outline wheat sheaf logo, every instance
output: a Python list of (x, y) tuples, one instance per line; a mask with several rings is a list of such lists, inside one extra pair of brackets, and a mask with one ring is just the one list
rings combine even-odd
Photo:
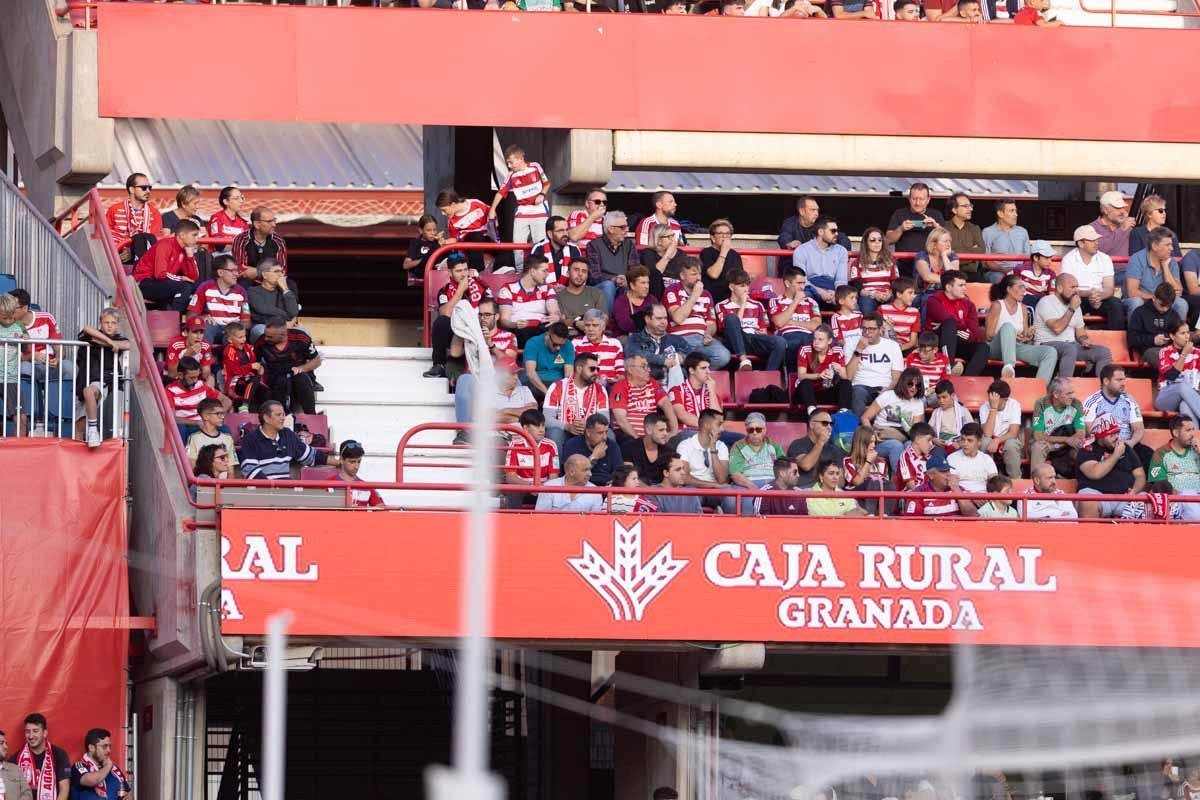
[(614, 564), (609, 564), (586, 540), (582, 544), (582, 555), (566, 560), (609, 606), (615, 621), (641, 621), (646, 608), (689, 563), (687, 559), (674, 559), (670, 542), (665, 543), (646, 562), (642, 562), (642, 523), (638, 522), (627, 528), (614, 520)]

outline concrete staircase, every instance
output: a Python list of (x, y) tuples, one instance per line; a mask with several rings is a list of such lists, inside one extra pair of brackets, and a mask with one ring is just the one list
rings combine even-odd
[[(323, 362), (317, 374), (326, 390), (318, 395), (317, 411), (327, 414), (332, 440), (339, 443), (352, 438), (362, 443), (367, 452), (359, 475), (365, 480), (394, 481), (396, 448), (405, 431), (424, 422), (454, 422), (453, 396), (448, 392), (448, 380), (423, 378), (422, 372), (428, 368), (432, 358), (429, 348), (320, 346)], [(460, 483), (468, 480), (468, 452), (411, 448), (406, 449), (406, 462), (417, 461), (418, 465), (405, 467), (405, 483)], [(382, 492), (387, 504), (408, 507), (465, 507), (465, 496), (460, 492), (411, 491)], [(450, 444), (453, 434), (448, 431), (434, 431), (416, 436), (416, 444)], [(449, 468), (422, 465), (418, 462), (459, 464)]]

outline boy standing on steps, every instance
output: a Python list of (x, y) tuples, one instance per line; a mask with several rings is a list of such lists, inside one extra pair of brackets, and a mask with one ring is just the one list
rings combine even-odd
[[(494, 196), (489, 213), (489, 219), (496, 219), (497, 209), (502, 200), (511, 193), (516, 204), (513, 219), (512, 242), (517, 243), (536, 243), (546, 238), (546, 224), (549, 212), (548, 196), (551, 184), (540, 164), (536, 162), (526, 162), (524, 149), (517, 145), (509, 145), (504, 152), (509, 174)], [(516, 252), (515, 257), (516, 270), (520, 271), (524, 260), (522, 252)]]

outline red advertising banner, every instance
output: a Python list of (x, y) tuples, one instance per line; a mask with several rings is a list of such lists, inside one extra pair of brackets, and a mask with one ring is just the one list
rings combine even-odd
[(49, 739), (75, 759), (81, 758), (85, 731), (97, 727), (112, 731), (117, 761), (123, 758), (129, 633), (124, 623), (129, 614), (125, 495), (126, 483), (124, 442), (112, 439), (92, 451), (81, 441), (10, 437), (0, 441), (0, 472), (9, 477), (0, 482), (0, 642), (0, 729), (6, 731), (11, 755), (24, 746), (22, 718), (30, 712), (41, 712), (49, 721)]
[[(1199, 545), (1191, 525), (846, 519), (496, 514), (494, 636), (504, 639), (615, 641), (678, 640), (938, 644), (965, 642), (988, 644), (1139, 646), (1200, 646), (1200, 602), (1192, 588)], [(222, 512), (224, 632), (231, 634), (259, 634), (269, 614), (284, 607), (294, 612), (293, 634), (308, 635), (443, 637), (458, 635), (462, 515), (455, 513), (231, 510)]]

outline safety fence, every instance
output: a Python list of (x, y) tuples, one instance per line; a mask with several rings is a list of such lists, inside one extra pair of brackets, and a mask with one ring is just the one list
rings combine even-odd
[(82, 341), (66, 340), (32, 340), (0, 337), (0, 407), (5, 409), (6, 422), (0, 436), (39, 434), (63, 438), (86, 439), (88, 422), (95, 422), (97, 435), (103, 438), (128, 438), (128, 352)]
[(107, 293), (93, 270), (85, 264), (44, 217), (6, 176), (0, 173), (0, 283), (10, 284), (3, 291), (18, 287), (28, 291), (34, 303), (55, 314), (59, 329), (73, 334), (86, 325), (95, 323), (101, 310), (107, 303)]

